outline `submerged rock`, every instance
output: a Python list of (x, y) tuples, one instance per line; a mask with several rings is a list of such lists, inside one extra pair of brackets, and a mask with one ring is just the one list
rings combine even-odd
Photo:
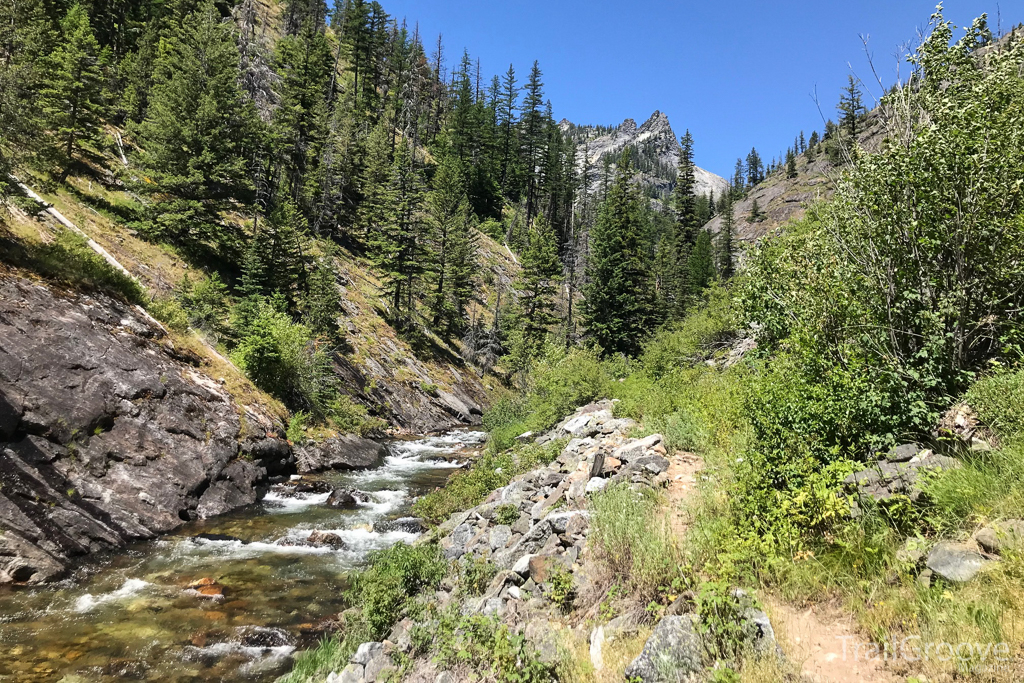
[(353, 509), (361, 503), (365, 503), (370, 501), (369, 495), (363, 492), (350, 488), (340, 488), (333, 491), (327, 500), (326, 505), (331, 508), (338, 509)]

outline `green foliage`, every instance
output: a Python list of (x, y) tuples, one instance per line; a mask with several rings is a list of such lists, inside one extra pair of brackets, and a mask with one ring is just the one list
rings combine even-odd
[(976, 411), (982, 423), (996, 431), (1000, 436), (1011, 440), (1018, 435), (1024, 435), (1024, 371), (1017, 367), (1010, 369), (1002, 369), (984, 377), (970, 387), (963, 400)]
[(591, 249), (587, 267), (588, 284), (585, 290), (583, 313), (588, 332), (606, 354), (621, 353), (633, 355), (638, 352), (643, 341), (654, 329), (658, 322), (653, 277), (644, 244), (647, 228), (645, 217), (645, 201), (632, 179), (633, 172), (625, 153), (620, 161), (616, 179), (600, 209), (599, 217), (590, 234)]
[(502, 525), (512, 525), (520, 518), (520, 512), (517, 505), (512, 504), (504, 504), (496, 508), (494, 519), (497, 524)]
[(431, 544), (420, 545), (415, 547), (400, 543), (389, 548), (372, 553), (368, 558), (370, 568), (357, 575), (346, 595), (348, 602), (361, 608), (370, 631), (375, 639), (383, 638), (399, 618), (407, 603), (421, 591), (434, 589), (447, 573), (448, 566), (438, 546)]
[(59, 182), (64, 182), (70, 172), (75, 154), (79, 151), (82, 142), (96, 140), (104, 110), (105, 85), (104, 71), (109, 55), (101, 49), (94, 35), (86, 9), (79, 3), (72, 5), (61, 22), (61, 38), (55, 50), (48, 56), (43, 67), (44, 77), (39, 93), (39, 106), (53, 139), (47, 151)]
[(498, 572), (498, 567), (487, 558), (478, 556), (468, 557), (460, 561), (458, 566), (461, 583), (465, 590), (471, 595), (482, 595)]
[(698, 235), (695, 244), (687, 262), (687, 267), (689, 271), (689, 281), (691, 289), (695, 294), (699, 295), (712, 283), (716, 276), (715, 263), (715, 256), (710, 233), (706, 230), (701, 230)]
[(538, 654), (523, 635), (514, 633), (496, 617), (477, 615), (465, 617), (452, 610), (439, 615), (436, 627), (431, 634), (434, 660), (442, 670), (467, 668), (479, 675), (487, 675), (498, 683), (546, 683), (552, 679), (550, 668), (541, 662)]
[(744, 610), (749, 607), (748, 600), (731, 588), (730, 584), (725, 581), (701, 583), (697, 595), (697, 612), (700, 618), (696, 625), (697, 629), (702, 635), (706, 663), (710, 666), (719, 661), (730, 663), (737, 662), (742, 653), (744, 638)]
[(146, 301), (144, 290), (135, 280), (115, 268), (89, 247), (86, 241), (76, 233), (62, 230), (57, 232), (53, 242), (46, 244), (24, 244), (2, 255), (3, 260), (32, 270), (44, 276), (87, 290), (96, 290), (121, 297), (134, 304), (145, 305)]
[(533, 358), (540, 351), (546, 336), (558, 319), (555, 310), (556, 298), (563, 268), (558, 256), (558, 247), (553, 229), (543, 216), (538, 216), (530, 227), (526, 247), (521, 256), (522, 267), (513, 285), (518, 294), (517, 319), (513, 323), (521, 333), (525, 351), (519, 355), (525, 359)]
[(306, 429), (309, 422), (310, 414), (304, 411), (298, 411), (292, 415), (287, 428), (286, 439), (293, 444), (298, 445), (303, 443), (306, 438)]
[(555, 441), (544, 446), (526, 445), (514, 451), (486, 452), (476, 459), (470, 469), (460, 471), (451, 476), (444, 487), (431, 492), (416, 500), (413, 506), (414, 513), (431, 523), (440, 523), (453, 514), (477, 505), (492, 491), (507, 485), (511, 478), (540, 465), (549, 463), (557, 456), (564, 441)]
[(196, 250), (206, 245), (218, 249), (233, 245), (238, 238), (221, 223), (218, 212), (232, 199), (247, 199), (250, 187), (247, 164), (256, 114), (252, 102), (243, 99), (239, 86), (239, 53), (229, 24), (223, 22), (214, 2), (207, 2), (183, 19), (181, 27), (161, 40), (155, 62), (146, 118), (134, 130), (141, 148), (137, 158), (143, 175), (142, 189), (153, 193), (148, 230), (151, 235), (176, 241)]
[(609, 381), (608, 369), (593, 350), (577, 348), (566, 350), (564, 346), (548, 343), (525, 377), (527, 381), (523, 395), (502, 397), (484, 416), (484, 426), (490, 432), (492, 449), (500, 450), (509, 447), (517, 436), (527, 431), (540, 432), (549, 427), (576, 408), (608, 393)]
[(577, 597), (575, 583), (572, 573), (562, 566), (557, 566), (550, 577), (550, 589), (547, 594), (548, 599), (563, 612), (567, 613), (571, 611)]
[(206, 333), (217, 339), (228, 332), (228, 308), (227, 287), (220, 278), (219, 274), (215, 272), (208, 277), (204, 277), (194, 280), (186, 273), (176, 288), (176, 297), (187, 316), (189, 325)]
[(640, 604), (645, 605), (656, 598), (660, 587), (671, 584), (672, 579), (678, 576), (680, 557), (671, 539), (667, 524), (659, 515), (660, 503), (655, 493), (647, 488), (636, 492), (626, 484), (614, 484), (593, 497), (590, 508), (592, 513), (591, 529), (588, 539), (597, 555), (612, 573), (626, 582), (630, 596)]

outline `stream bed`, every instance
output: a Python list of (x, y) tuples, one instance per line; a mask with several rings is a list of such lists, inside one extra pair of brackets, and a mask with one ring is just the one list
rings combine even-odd
[[(328, 508), (326, 492), (298, 492), (293, 484), (276, 485), (261, 503), (205, 522), (188, 524), (173, 534), (131, 546), (125, 551), (85, 562), (76, 574), (56, 584), (31, 588), (0, 588), (0, 681), (62, 681), (66, 683), (125, 680), (181, 682), (218, 681), (271, 681), (289, 669), (293, 652), (316, 644), (315, 623), (340, 611), (346, 571), (362, 567), (369, 552), (401, 542), (412, 542), (418, 535), (393, 521), (408, 515), (413, 498), (440, 485), (479, 448), (486, 436), (480, 432), (452, 432), (446, 435), (388, 443), (389, 455), (379, 468), (357, 472), (334, 472), (302, 477), (303, 488), (350, 487), (370, 494), (371, 500), (349, 510)], [(345, 543), (342, 549), (301, 545), (313, 531), (336, 534)]]

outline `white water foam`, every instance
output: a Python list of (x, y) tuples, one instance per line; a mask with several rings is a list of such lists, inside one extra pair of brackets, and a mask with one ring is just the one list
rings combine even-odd
[(153, 585), (140, 579), (128, 579), (121, 587), (114, 591), (98, 595), (86, 594), (79, 597), (75, 604), (74, 611), (81, 613), (90, 611), (99, 605), (110, 602), (124, 599), (132, 596)]
[(304, 493), (286, 494), (276, 491), (271, 491), (263, 498), (264, 502), (268, 503), (267, 508), (271, 512), (283, 514), (297, 513), (309, 507), (325, 504), (331, 493)]

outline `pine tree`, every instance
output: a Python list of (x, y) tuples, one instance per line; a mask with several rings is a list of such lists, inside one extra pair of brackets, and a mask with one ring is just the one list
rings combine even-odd
[(786, 161), (786, 172), (787, 178), (796, 178), (798, 174), (796, 159), (796, 154), (791, 150), (787, 152)]
[(397, 144), (387, 189), (387, 203), (381, 207), (385, 213), (385, 220), (373, 229), (368, 238), (372, 258), (376, 267), (381, 271), (382, 291), (389, 300), (396, 320), (402, 323), (411, 318), (413, 311), (413, 290), (416, 280), (422, 273), (423, 250), (420, 240), (424, 189), (422, 175), (409, 148), (409, 141), (402, 140)]
[(340, 341), (340, 329), (338, 325), (338, 317), (341, 310), (341, 299), (333, 267), (334, 248), (332, 242), (322, 241), (321, 248), (326, 252), (315, 260), (312, 271), (307, 279), (306, 287), (301, 299), (300, 305), (303, 321), (313, 333), (334, 341)]
[(47, 154), (53, 165), (58, 182), (63, 183), (69, 174), (76, 154), (82, 142), (96, 139), (105, 110), (104, 70), (107, 60), (107, 54), (102, 52), (92, 30), (87, 11), (77, 2), (69, 10), (61, 22), (61, 39), (57, 47), (45, 60), (43, 83), (39, 93), (40, 106), (47, 128), (52, 132), (53, 142)]
[(728, 201), (722, 213), (722, 220), (716, 247), (717, 255), (717, 267), (720, 277), (724, 280), (729, 280), (735, 273), (734, 260), (734, 220), (733, 205)]
[(701, 230), (688, 261), (689, 277), (692, 290), (697, 296), (703, 292), (715, 278), (715, 255), (712, 247), (711, 236), (707, 230)]
[(746, 177), (746, 172), (744, 162), (741, 158), (737, 158), (734, 171), (734, 174), (731, 185), (731, 191), (734, 199), (740, 199), (745, 195)]
[(748, 220), (752, 223), (763, 221), (765, 217), (760, 207), (757, 199), (755, 198), (752, 203)]
[(840, 115), (840, 126), (848, 132), (851, 138), (855, 139), (858, 131), (858, 126), (860, 118), (865, 111), (861, 90), (855, 78), (849, 74), (847, 87), (843, 90), (837, 110)]
[(41, 2), (0, 2), (0, 202), (5, 189), (7, 176), (22, 161), (29, 149), (37, 148), (36, 139), (45, 127), (39, 107), (39, 92), (43, 59), (56, 39)]
[(557, 292), (562, 273), (562, 265), (558, 256), (558, 247), (554, 230), (542, 215), (535, 219), (529, 230), (527, 246), (521, 257), (522, 267), (513, 285), (518, 294), (519, 320), (528, 352), (531, 356), (539, 350), (547, 334), (558, 321), (555, 309)]
[(807, 145), (803, 130), (799, 135), (799, 145), (798, 149), (801, 154), (805, 153), (807, 149)]
[(584, 289), (583, 317), (589, 333), (607, 354), (622, 353), (633, 355), (639, 352), (642, 342), (653, 330), (658, 321), (653, 279), (645, 254), (645, 199), (633, 181), (628, 155), (623, 153), (618, 166), (618, 172), (590, 235), (590, 256), (587, 268), (588, 283)]
[(542, 75), (538, 64), (535, 60), (525, 90), (526, 94), (522, 105), (520, 121), (520, 139), (522, 164), (526, 181), (526, 221), (528, 225), (537, 213), (540, 188), (540, 180), (538, 172), (545, 154), (546, 131), (545, 126), (546, 122), (543, 109), (544, 105)]
[(473, 294), (472, 287), (476, 265), (476, 245), (470, 222), (471, 216), (463, 175), (457, 159), (452, 154), (444, 154), (433, 180), (433, 186), (426, 199), (427, 221), (430, 233), (430, 249), (428, 271), (430, 289), (429, 302), (433, 326), (453, 332), (462, 324), (465, 308)]
[(258, 119), (252, 103), (244, 101), (238, 83), (238, 51), (230, 28), (210, 1), (183, 20), (181, 30), (163, 41), (156, 62), (146, 119), (137, 127), (137, 140), (141, 148), (138, 158), (143, 177), (142, 187), (153, 193), (155, 199), (150, 212), (154, 232), (194, 247), (206, 240), (222, 246), (232, 243), (235, 237), (224, 233), (218, 212), (230, 202), (250, 200), (251, 188), (249, 162)]
[(752, 188), (764, 180), (765, 174), (764, 165), (760, 156), (755, 147), (751, 151), (747, 156), (746, 160), (747, 180), (747, 186)]
[(514, 67), (510, 65), (502, 80), (502, 96), (498, 109), (498, 122), (501, 138), (500, 185), (501, 193), (505, 198), (514, 200), (518, 199), (518, 156), (517, 152), (518, 146), (516, 123), (516, 113), (518, 105), (519, 88), (517, 86)]

